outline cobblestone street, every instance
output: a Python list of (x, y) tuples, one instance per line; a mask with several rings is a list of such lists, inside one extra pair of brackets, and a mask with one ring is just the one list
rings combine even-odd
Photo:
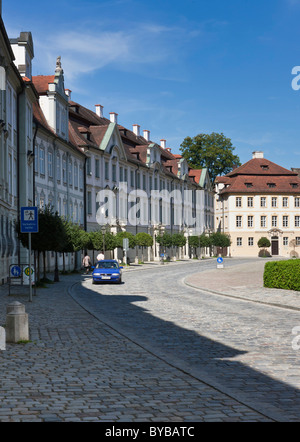
[(8, 344), (6, 351), (0, 352), (2, 371), (0, 394), (0, 421), (53, 421), (162, 422), (249, 421), (299, 420), (298, 355), (291, 347), (291, 327), (300, 323), (299, 312), (231, 299), (201, 292), (185, 284), (184, 278), (197, 272), (214, 269), (214, 262), (203, 262), (176, 263), (165, 266), (150, 265), (123, 271), (124, 284), (118, 286), (102, 285), (92, 286), (90, 276), (73, 275), (61, 277), (61, 282), (39, 290), (32, 303), (28, 302), (28, 294), (8, 297), (6, 287), (0, 287), (0, 321), (4, 324), (7, 303), (17, 300), (25, 304), (29, 317), (31, 342), (26, 344)]

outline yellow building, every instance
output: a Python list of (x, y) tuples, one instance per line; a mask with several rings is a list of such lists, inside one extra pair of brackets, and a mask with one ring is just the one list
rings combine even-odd
[(222, 177), (217, 177), (216, 182), (215, 224), (217, 230), (230, 235), (231, 243), (228, 253), (232, 256), (258, 256), (260, 251), (257, 243), (260, 238), (267, 237), (272, 245), (266, 250), (273, 256), (280, 256), (285, 257), (300, 256), (300, 179), (297, 173), (284, 168), (264, 158), (263, 152), (255, 151), (251, 160)]

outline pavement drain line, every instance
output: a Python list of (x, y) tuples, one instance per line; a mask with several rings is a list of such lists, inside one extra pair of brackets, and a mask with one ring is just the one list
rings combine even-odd
[[(150, 342), (146, 342), (140, 343), (136, 341), (136, 336), (129, 333), (113, 323), (105, 321), (94, 314), (85, 307), (80, 304), (73, 292), (74, 287), (77, 285), (81, 285), (81, 282), (77, 282), (68, 287), (68, 293), (77, 304), (84, 310), (100, 322), (105, 325), (113, 331), (112, 335), (115, 336), (119, 335), (132, 343), (169, 366), (202, 383), (224, 395), (225, 395), (257, 413), (275, 422), (286, 422), (286, 419), (280, 413), (277, 408), (272, 405), (268, 405), (264, 406), (255, 402), (248, 398), (242, 393), (238, 391), (235, 391), (220, 384), (205, 373), (198, 369), (194, 369), (169, 353), (153, 350)], [(150, 348), (144, 346), (148, 344)], [(168, 355), (168, 361), (166, 358)]]

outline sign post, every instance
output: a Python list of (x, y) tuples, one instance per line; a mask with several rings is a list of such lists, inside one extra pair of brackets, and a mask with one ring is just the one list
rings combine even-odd
[(28, 233), (29, 237), (28, 236), (29, 252), (29, 301), (32, 302), (32, 280), (31, 259), (31, 253), (32, 249), (31, 240), (31, 233), (38, 233), (38, 211), (37, 207), (21, 207), (21, 233)]

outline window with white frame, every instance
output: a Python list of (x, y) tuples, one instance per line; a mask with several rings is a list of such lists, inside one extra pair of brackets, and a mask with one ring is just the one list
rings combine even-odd
[(236, 227), (242, 227), (242, 216), (236, 216)]
[(95, 159), (95, 177), (98, 178), (100, 177), (100, 163), (99, 159)]
[(261, 197), (260, 200), (260, 206), (262, 207), (266, 207), (266, 197)]
[(65, 157), (63, 157), (62, 162), (62, 169), (63, 183), (66, 184), (67, 182), (67, 162)]
[(242, 246), (242, 237), (237, 237), (237, 246)]
[(277, 227), (277, 216), (272, 216), (272, 227)]
[(39, 151), (39, 170), (40, 174), (45, 175), (45, 152), (44, 148), (40, 148)]
[(294, 202), (294, 207), (300, 207), (300, 197), (295, 197)]
[(295, 240), (296, 238), (296, 246), (300, 246), (300, 237), (296, 237)]
[(271, 203), (272, 207), (277, 207), (277, 197), (272, 197)]
[(53, 178), (53, 153), (50, 151), (48, 151), (48, 177)]
[(295, 227), (300, 227), (300, 216), (295, 216)]
[(284, 207), (288, 207), (288, 197), (283, 197), (282, 200), (282, 206)]
[(105, 180), (109, 180), (109, 164), (106, 160), (105, 162), (105, 175), (104, 173), (105, 177)]
[(248, 207), (253, 207), (253, 197), (248, 197), (247, 199), (247, 203)]
[(241, 207), (242, 205), (242, 198), (240, 197), (236, 197), (236, 207)]
[(264, 227), (262, 228), (266, 227), (267, 219), (267, 217), (263, 215), (262, 217), (261, 215), (261, 227)]
[(284, 246), (288, 246), (288, 237), (283, 237), (283, 244)]
[(57, 177), (57, 181), (60, 181), (61, 179), (61, 168), (60, 155), (61, 154), (57, 153), (56, 160), (56, 169)]
[(73, 186), (73, 165), (72, 160), (69, 160), (69, 186)]
[(285, 215), (283, 217), (283, 227), (288, 227), (288, 217), (289, 216)]
[(252, 216), (248, 216), (248, 227), (253, 227), (253, 218), (255, 217)]
[(254, 238), (252, 237), (248, 237), (248, 246), (254, 246)]

